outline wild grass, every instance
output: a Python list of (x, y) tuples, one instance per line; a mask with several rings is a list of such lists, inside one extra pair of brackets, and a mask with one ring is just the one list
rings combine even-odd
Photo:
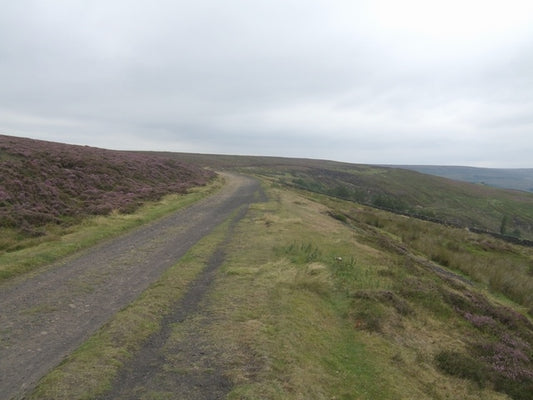
[[(419, 255), (441, 266), (464, 275), (488, 288), (494, 295), (502, 295), (522, 306), (533, 315), (533, 248), (512, 244), (490, 236), (473, 233), (465, 229), (454, 228), (435, 223), (402, 216), (372, 208), (344, 203), (335, 213), (341, 213), (349, 218), (352, 224), (360, 229), (366, 226), (367, 231), (380, 232), (381, 238), (386, 238), (385, 242), (393, 241), (397, 247), (407, 248), (414, 254)], [(366, 240), (379, 241), (378, 237), (374, 234), (367, 236)], [(342, 203), (327, 201), (333, 207), (338, 207)]]
[[(361, 240), (364, 235), (347, 227), (329, 214), (327, 208), (284, 191), (270, 190), (271, 202), (254, 208), (240, 226), (240, 234), (231, 245), (229, 256), (212, 298), (212, 309), (217, 321), (209, 329), (217, 346), (225, 349), (231, 367), (227, 372), (235, 385), (228, 399), (282, 399), (321, 398), (355, 399), (438, 398), (493, 399), (502, 397), (491, 389), (481, 389), (442, 373), (435, 364), (434, 356), (443, 346), (461, 343), (466, 323), (450, 306), (442, 303), (439, 278), (402, 258), (383, 250), (371, 240)], [(399, 291), (410, 278), (415, 282), (409, 294)], [(417, 297), (421, 289), (428, 294)]]
[(190, 190), (188, 194), (179, 194), (169, 195), (156, 202), (148, 202), (132, 214), (124, 214), (116, 212), (108, 216), (94, 216), (83, 219), (79, 224), (66, 227), (54, 225), (47, 228), (47, 234), (38, 238), (24, 238), (17, 234), (15, 230), (0, 228), (3, 240), (13, 242), (11, 245), (12, 251), (0, 251), (0, 281), (32, 271), (47, 264), (54, 262), (66, 256), (89, 247), (99, 242), (116, 236), (126, 231), (155, 220), (187, 206), (219, 189), (222, 184), (221, 180), (216, 180), (207, 185)]
[[(365, 229), (363, 223), (367, 226), (367, 240), (385, 249), (394, 249), (409, 258), (411, 274), (391, 272), (398, 277), (403, 276), (390, 291), (356, 292), (356, 302), (361, 310), (352, 315), (364, 329), (386, 335), (397, 335), (407, 318), (398, 319), (398, 315), (408, 316), (407, 321), (420, 306), (441, 320), (454, 321), (459, 316), (475, 329), (464, 342), (464, 348), (460, 350), (451, 344), (436, 352), (434, 361), (440, 370), (452, 375), (475, 382), (481, 388), (490, 387), (507, 394), (514, 399), (526, 399), (530, 396), (533, 383), (533, 359), (531, 351), (533, 343), (533, 325), (530, 319), (511, 307), (510, 299), (519, 305), (518, 310), (531, 312), (533, 285), (529, 271), (533, 253), (530, 248), (513, 245), (491, 237), (474, 234), (464, 230), (412, 219), (365, 207), (353, 207), (350, 212), (346, 207), (335, 211), (347, 216), (355, 227)], [(459, 280), (445, 284), (429, 277), (427, 272), (433, 270), (428, 260), (441, 266), (459, 271), (493, 293), (504, 305), (489, 300), (487, 296)], [(393, 325), (395, 329), (387, 331), (385, 321)], [(328, 203), (339, 208), (339, 202)], [(412, 265), (413, 260), (418, 260), (419, 265)], [(396, 313), (390, 312), (392, 305)]]
[[(286, 187), (296, 187), (312, 192), (319, 193), (429, 220), (439, 221), (450, 225), (480, 229), (497, 233), (504, 233), (510, 237), (533, 239), (533, 195), (529, 193), (497, 189), (463, 182), (457, 182), (437, 177), (395, 168), (385, 168), (374, 166), (333, 164), (325, 162), (317, 162), (299, 166), (296, 161), (292, 163), (281, 164), (276, 168), (254, 168), (257, 172)], [(337, 217), (345, 218), (342, 213), (331, 210)], [(505, 228), (502, 232), (502, 223), (505, 219)]]

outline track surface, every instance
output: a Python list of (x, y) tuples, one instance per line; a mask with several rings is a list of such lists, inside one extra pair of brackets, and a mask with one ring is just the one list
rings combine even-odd
[(0, 285), (0, 400), (21, 398), (34, 387), (37, 381), (92, 334), (117, 312), (132, 301), (167, 269), (183, 256), (190, 247), (230, 216), (237, 208), (252, 203), (260, 187), (257, 181), (247, 177), (225, 174), (227, 185), (216, 194), (161, 220), (142, 227), (130, 233), (92, 248), (31, 278), (14, 280)]
[[(169, 314), (165, 315), (161, 323), (161, 329), (153, 334), (136, 354), (122, 368), (110, 391), (97, 398), (97, 400), (125, 400), (143, 398), (154, 398), (154, 393), (158, 398), (188, 400), (217, 400), (225, 398), (233, 386), (224, 374), (228, 367), (225, 363), (223, 354), (211, 343), (206, 333), (213, 318), (209, 311), (209, 305), (212, 301), (209, 296), (218, 268), (224, 263), (227, 244), (234, 238), (234, 229), (238, 222), (246, 215), (248, 208), (243, 206), (237, 214), (233, 216), (225, 238), (214, 251), (204, 269), (190, 285), (188, 290)], [(173, 332), (177, 327), (180, 332), (177, 338), (173, 336)]]

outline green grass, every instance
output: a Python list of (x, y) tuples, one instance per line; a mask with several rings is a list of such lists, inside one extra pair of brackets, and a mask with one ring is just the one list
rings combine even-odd
[(52, 263), (78, 251), (85, 249), (101, 241), (114, 237), (139, 226), (158, 219), (187, 206), (212, 193), (220, 188), (222, 184), (220, 178), (207, 186), (191, 189), (188, 194), (166, 196), (159, 201), (147, 203), (131, 214), (112, 213), (111, 215), (86, 218), (81, 223), (71, 226), (60, 226), (54, 225), (46, 228), (47, 234), (38, 238), (22, 238), (13, 230), (0, 228), (1, 240), (13, 242), (10, 247), (16, 250), (0, 252), (0, 281), (19, 275), (30, 272), (44, 265)]
[[(489, 287), (496, 298), (489, 294), (482, 283), (477, 287), (470, 287), (457, 280), (442, 278), (418, 260), (430, 259), (401, 240), (401, 230), (391, 229), (397, 224), (409, 224), (410, 219), (381, 211), (358, 207), (356, 211), (349, 203), (317, 196), (309, 196), (331, 206), (329, 210), (301, 199), (278, 201), (278, 212), (266, 211), (263, 217), (265, 232), (247, 233), (247, 238), (258, 237), (250, 245), (249, 259), (240, 244), (238, 259), (244, 259), (226, 271), (231, 278), (242, 274), (242, 282), (235, 281), (235, 287), (250, 288), (236, 303), (247, 301), (246, 314), (236, 314), (235, 323), (241, 318), (249, 322), (260, 319), (262, 328), (275, 336), (262, 338), (267, 348), (269, 343), (286, 343), (285, 335), (299, 337), (303, 343), (296, 340), (281, 348), (277, 354), (283, 360), (281, 369), (266, 376), (262, 382), (243, 384), (235, 398), (328, 398), (335, 390), (322, 381), (313, 385), (316, 376), (299, 375), (292, 384), (276, 382), (279, 376), (291, 376), (291, 367), (310, 363), (317, 369), (318, 360), (309, 360), (309, 350), (301, 347), (314, 343), (313, 347), (327, 349), (323, 354), (334, 354), (329, 338), (339, 344), (336, 334), (343, 329), (331, 321), (312, 325), (313, 318), (327, 309), (355, 330), (356, 343), (365, 348), (371, 365), (392, 379), (383, 383), (367, 377), (362, 388), (343, 389), (353, 398), (365, 398), (363, 393), (374, 393), (371, 398), (500, 398), (494, 387), (513, 396), (509, 387), (521, 387), (507, 380), (507, 390), (493, 374), (490, 387), (480, 388), (475, 382), (443, 375), (434, 356), (447, 351), (462, 351), (466, 359), (484, 356), (472, 353), (472, 342), (483, 343), (485, 333), (465, 316), (475, 313), (481, 320), (496, 319), (495, 341), (505, 337), (515, 337), (517, 343), (531, 341), (531, 326), (521, 314), (508, 307), (512, 304), (495, 288)], [(442, 230), (446, 231), (451, 240), (457, 230), (415, 220), (429, 227), (421, 234), (454, 251), (465, 239), (459, 235), (453, 242), (442, 241)], [(492, 251), (501, 258), (518, 256), (511, 249), (527, 260), (529, 256), (526, 249), (490, 238)], [(379, 223), (370, 225), (356, 219), (353, 215), (372, 214), (370, 219)], [(257, 256), (272, 237), (270, 256)], [(350, 227), (335, 218), (335, 212), (350, 217)], [(398, 252), (394, 246), (406, 247), (416, 258)], [(280, 325), (290, 315), (301, 324)], [(336, 382), (327, 368), (321, 372), (328, 382)], [(302, 308), (293, 298), (305, 295), (306, 308)], [(262, 267), (253, 269), (250, 265), (254, 259), (260, 266), (263, 258), (268, 260)], [(477, 241), (485, 243), (487, 237), (466, 233)], [(255, 352), (272, 355), (276, 350), (263, 348)], [(284, 191), (279, 191), (278, 200), (291, 197)], [(328, 394), (309, 392), (318, 386)], [(518, 327), (514, 330), (508, 331), (509, 320)], [(342, 384), (335, 383), (338, 396), (342, 391)], [(321, 338), (315, 334), (317, 330), (328, 332)], [(530, 360), (519, 368), (531, 369)], [(481, 257), (480, 264), (485, 254), (472, 253), (472, 257)], [(283, 306), (285, 298), (292, 299), (289, 306)], [(411, 229), (415, 233), (421, 227), (415, 224)], [(224, 332), (232, 332), (231, 326), (224, 326)], [(224, 286), (224, 293), (232, 293), (232, 289)], [(483, 368), (494, 368), (484, 361)], [(261, 218), (255, 217), (256, 227)], [(333, 217), (327, 223), (325, 216)], [(254, 286), (246, 285), (252, 279)]]
[(451, 224), (500, 233), (503, 219), (507, 219), (505, 234), (512, 237), (533, 240), (533, 194), (514, 190), (498, 189), (482, 185), (456, 181), (397, 168), (388, 168), (369, 165), (344, 163), (322, 160), (270, 157), (207, 155), (176, 153), (173, 156), (191, 163), (218, 168), (229, 168), (259, 175), (285, 187), (297, 187), (362, 203), (426, 218), (431, 218)]
[[(442, 374), (435, 365), (433, 355), (441, 346), (459, 341), (462, 331), (456, 332), (455, 337), (447, 337), (450, 327), (465, 325), (449, 306), (443, 323), (438, 304), (440, 300), (430, 294), (423, 299), (440, 313), (428, 312), (426, 307), (415, 300), (407, 299), (398, 292), (399, 280), (409, 276), (428, 277), (421, 284), (438, 286), (437, 277), (414, 266), (412, 271), (405, 271), (405, 263), (398, 256), (361, 242), (358, 234), (327, 214), (327, 208), (284, 191), (270, 190), (272, 202), (255, 206), (241, 226), (241, 233), (231, 246), (231, 253), (213, 295), (213, 312), (217, 313), (219, 323), (209, 326), (214, 342), (226, 349), (231, 368), (226, 372), (236, 384), (229, 399), (331, 399), (464, 398), (500, 398), (497, 393), (472, 387), (466, 382), (459, 382)], [(252, 368), (254, 374), (245, 373)]]
[[(449, 224), (500, 233), (503, 219), (506, 219), (506, 235), (533, 240), (533, 194), (524, 192), (498, 189), (461, 182), (457, 182), (434, 176), (426, 175), (407, 170), (360, 165), (338, 164), (316, 161), (312, 163), (298, 165), (295, 160), (291, 165), (281, 165), (269, 167), (255, 167), (250, 170), (285, 186), (296, 187), (314, 192), (321, 193), (397, 212), (440, 221)], [(342, 218), (342, 214), (334, 214)]]
[(387, 235), (388, 240), (392, 240), (401, 246), (408, 247), (414, 253), (421, 255), (427, 259), (464, 275), (488, 288), (495, 295), (503, 295), (522, 306), (533, 315), (533, 275), (531, 271), (533, 263), (533, 248), (515, 245), (488, 236), (475, 234), (463, 229), (452, 228), (429, 222), (401, 216), (366, 207), (351, 207), (344, 203), (342, 210), (351, 218), (352, 223), (371, 225), (372, 229), (377, 226), (382, 235)]

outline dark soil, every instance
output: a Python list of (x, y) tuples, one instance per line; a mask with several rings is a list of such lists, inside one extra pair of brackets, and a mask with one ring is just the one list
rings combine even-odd
[(55, 366), (117, 312), (132, 301), (185, 253), (195, 243), (230, 216), (233, 211), (254, 201), (255, 195), (260, 188), (258, 182), (250, 178), (227, 174), (228, 182), (224, 189), (216, 194), (172, 215), (111, 241), (104, 243), (43, 271), (35, 276), (17, 278), (0, 285), (0, 400), (20, 398), (34, 387), (37, 380)]

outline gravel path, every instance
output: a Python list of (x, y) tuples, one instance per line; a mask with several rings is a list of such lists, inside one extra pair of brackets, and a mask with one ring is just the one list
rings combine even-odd
[(260, 188), (258, 182), (248, 177), (226, 174), (227, 185), (216, 194), (172, 215), (122, 236), (94, 247), (33, 277), (23, 280), (19, 279), (0, 285), (0, 400), (20, 398), (32, 389), (38, 380), (100, 327), (114, 314), (132, 301), (199, 240), (227, 218), (234, 211), (243, 205), (250, 204)]
[[(243, 206), (233, 218), (225, 238), (218, 246), (211, 256), (205, 268), (190, 285), (188, 290), (169, 314), (165, 315), (161, 323), (161, 329), (153, 334), (143, 346), (121, 370), (110, 391), (97, 400), (125, 400), (143, 398), (158, 398), (188, 400), (222, 400), (232, 388), (232, 384), (224, 375), (228, 365), (224, 365), (224, 357), (220, 352), (208, 339), (206, 332), (212, 319), (205, 307), (209, 300), (207, 295), (210, 291), (218, 269), (224, 261), (227, 243), (232, 239), (235, 226), (247, 213), (248, 208)], [(173, 331), (177, 327), (181, 333), (178, 340), (173, 336)]]

